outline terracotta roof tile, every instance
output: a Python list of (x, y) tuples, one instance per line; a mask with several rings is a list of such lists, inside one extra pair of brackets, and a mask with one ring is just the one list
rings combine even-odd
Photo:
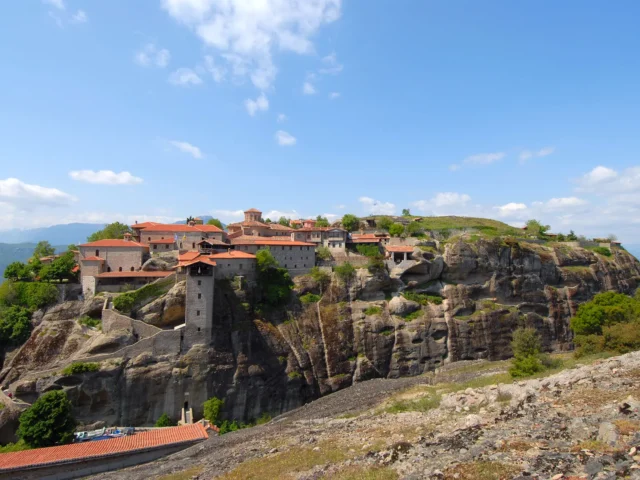
[(163, 278), (169, 276), (175, 272), (169, 271), (125, 271), (119, 272), (104, 272), (99, 274), (94, 277), (99, 278)]
[(228, 227), (234, 227), (238, 226), (249, 227), (264, 227), (269, 228), (271, 224), (267, 224), (262, 222), (254, 221), (241, 221), (243, 222), (232, 223), (234, 224), (229, 224)]
[(209, 255), (209, 258), (214, 259), (256, 259), (256, 256), (247, 252), (244, 252), (236, 250), (231, 250), (226, 252)]
[(404, 253), (402, 252), (410, 253), (414, 251), (415, 247), (411, 246), (389, 246), (389, 245), (385, 247), (386, 250), (390, 252), (395, 252)]
[(197, 257), (200, 256), (200, 253), (196, 251), (189, 251), (182, 254), (179, 254), (178, 260), (181, 261), (187, 261), (192, 260)]
[(129, 240), (117, 239), (105, 239), (78, 245), (81, 247), (112, 247), (141, 248), (148, 249), (148, 246), (139, 243), (134, 241)]
[(124, 453), (129, 453), (164, 447), (170, 445), (188, 444), (207, 439), (208, 435), (206, 429), (199, 423), (184, 426), (163, 428), (118, 438), (80, 443), (0, 454), (0, 472), (7, 472), (15, 470), (65, 463), (77, 462), (120, 455)]
[(82, 258), (79, 260), (84, 261), (100, 261), (104, 262), (105, 260), (102, 258), (95, 256), (90, 256), (88, 257)]
[(268, 225), (271, 230), (291, 231), (295, 230), (294, 229), (288, 226), (285, 226), (278, 223), (272, 223)]
[(143, 222), (135, 224), (134, 224), (130, 226), (132, 229), (140, 229), (145, 228), (156, 225), (159, 225), (159, 223), (155, 222)]
[(201, 256), (194, 258), (194, 259), (182, 262), (179, 262), (179, 267), (188, 266), (199, 263), (204, 263), (212, 266), (216, 266), (217, 265), (215, 261), (210, 259), (206, 256)]
[(353, 238), (347, 243), (379, 243), (382, 239), (377, 237), (375, 238)]
[(153, 240), (149, 241), (149, 244), (174, 244), (176, 240), (172, 239), (155, 239), (157, 240)]

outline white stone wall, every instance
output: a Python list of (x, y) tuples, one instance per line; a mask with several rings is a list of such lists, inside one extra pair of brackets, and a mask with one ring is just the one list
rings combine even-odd
[(216, 264), (215, 273), (216, 278), (232, 278), (236, 276), (242, 276), (249, 280), (255, 279), (256, 269), (256, 260), (248, 258), (242, 259), (230, 258), (232, 259), (224, 259), (216, 258), (215, 260)]
[(80, 259), (92, 256), (97, 256), (105, 260), (103, 272), (113, 271), (111, 272), (126, 271), (135, 271), (139, 270), (143, 262), (143, 257), (146, 252), (143, 248), (131, 246), (131, 248), (127, 247), (80, 247)]

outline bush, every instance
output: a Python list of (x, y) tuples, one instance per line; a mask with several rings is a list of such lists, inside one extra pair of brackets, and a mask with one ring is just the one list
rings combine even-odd
[(422, 234), (423, 234), (424, 230), (422, 226), (417, 222), (412, 222), (407, 225), (406, 230), (409, 235), (414, 236), (418, 236)]
[(621, 323), (606, 327), (603, 330), (603, 334), (605, 349), (613, 351), (622, 354), (640, 349), (640, 325), (634, 322), (633, 325)]
[(390, 235), (396, 237), (400, 236), (404, 233), (405, 229), (403, 225), (399, 223), (394, 223), (389, 227), (389, 231), (388, 229)]
[(370, 316), (379, 315), (382, 313), (382, 309), (380, 307), (376, 306), (371, 306), (364, 310), (365, 315)]
[(375, 257), (380, 256), (380, 249), (378, 245), (374, 245), (358, 244), (356, 247), (356, 251), (362, 255), (369, 257)]
[(387, 230), (387, 232), (393, 223), (393, 220), (389, 217), (388, 216), (383, 216), (383, 217), (376, 219), (376, 224), (380, 229)]
[(574, 343), (576, 347), (574, 355), (577, 358), (588, 355), (599, 353), (605, 350), (605, 346), (604, 337), (601, 335), (592, 334), (590, 335), (576, 335), (574, 338)]
[(158, 419), (155, 424), (155, 427), (170, 427), (175, 426), (178, 424), (170, 418), (166, 413), (163, 413)]
[(100, 364), (91, 362), (74, 362), (63, 369), (62, 373), (65, 375), (82, 374), (82, 373), (93, 372), (100, 370)]
[(512, 366), (509, 370), (510, 375), (514, 378), (518, 378), (527, 377), (545, 370), (545, 368), (539, 356), (535, 355), (531, 355), (527, 356), (514, 358)]
[(299, 297), (302, 303), (306, 304), (319, 302), (321, 298), (320, 296), (312, 293), (308, 293)]
[(375, 273), (380, 271), (385, 270), (385, 265), (382, 256), (379, 255), (375, 257), (370, 257), (367, 264), (367, 268), (370, 273)]
[(44, 394), (33, 403), (20, 417), (17, 435), (28, 445), (33, 448), (47, 447), (62, 444), (70, 443), (73, 439), (73, 435), (76, 423), (72, 415), (72, 406), (67, 397), (65, 392), (61, 390), (54, 390)]
[(34, 311), (54, 303), (58, 301), (58, 291), (55, 285), (39, 282), (14, 282), (7, 279), (0, 287), (0, 305), (7, 306), (17, 305), (28, 309)]
[(281, 305), (288, 301), (293, 286), (293, 282), (287, 269), (279, 268), (277, 262), (273, 256), (268, 250), (262, 249), (256, 253), (258, 271), (257, 280), (263, 302), (268, 305), (273, 307)]
[(316, 250), (316, 257), (321, 260), (329, 260), (333, 257), (329, 248), (325, 246), (318, 246)]
[(311, 277), (320, 285), (321, 289), (326, 288), (329, 284), (331, 280), (331, 276), (326, 272), (322, 270), (318, 267), (313, 267), (310, 272)]
[(612, 253), (610, 249), (605, 247), (597, 246), (599, 247), (594, 247), (589, 250), (591, 250), (596, 253), (607, 257), (611, 257)]
[(339, 278), (344, 282), (349, 281), (355, 274), (355, 268), (348, 262), (346, 262), (341, 265), (334, 267), (334, 271)]
[(345, 214), (342, 219), (341, 221), (342, 227), (346, 230), (350, 232), (355, 230), (358, 229), (360, 223), (359, 218), (352, 214)]
[(130, 292), (119, 295), (113, 301), (113, 306), (121, 312), (126, 313), (131, 312), (132, 309), (135, 302), (135, 296)]
[(214, 396), (204, 402), (203, 406), (204, 410), (204, 417), (208, 420), (213, 424), (217, 424), (221, 410), (224, 405), (224, 400), (218, 398)]
[(576, 335), (602, 334), (602, 327), (621, 323), (627, 323), (636, 319), (640, 318), (640, 301), (623, 294), (612, 292), (606, 292), (597, 295), (590, 301), (583, 304), (579, 307), (575, 315), (571, 320), (570, 324), (572, 329)]
[(88, 327), (97, 328), (101, 326), (101, 320), (92, 318), (88, 316), (82, 316), (78, 321), (79, 324), (84, 325)]
[(443, 298), (435, 295), (430, 295), (418, 293), (411, 291), (404, 291), (402, 294), (405, 299), (416, 302), (422, 305), (427, 305), (430, 303), (438, 305), (442, 304)]
[(3, 312), (0, 318), (0, 343), (7, 345), (20, 345), (27, 341), (30, 336), (32, 329), (29, 312), (26, 308), (14, 305)]
[(512, 366), (509, 370), (510, 375), (514, 378), (520, 378), (533, 375), (546, 369), (541, 352), (540, 338), (536, 330), (532, 328), (519, 328), (513, 332), (513, 339), (511, 343), (514, 357)]

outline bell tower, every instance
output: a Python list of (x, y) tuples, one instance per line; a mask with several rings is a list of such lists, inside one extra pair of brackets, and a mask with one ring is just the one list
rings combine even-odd
[(183, 343), (185, 350), (196, 344), (210, 345), (212, 338), (214, 287), (214, 279), (215, 261), (208, 259), (199, 259), (184, 267), (186, 271), (186, 294), (185, 327)]

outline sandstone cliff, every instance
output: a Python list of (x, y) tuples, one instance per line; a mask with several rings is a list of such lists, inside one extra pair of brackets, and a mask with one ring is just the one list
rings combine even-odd
[[(187, 391), (197, 418), (204, 400), (214, 395), (226, 399), (225, 416), (248, 421), (265, 412), (274, 415), (294, 408), (312, 399), (368, 379), (418, 375), (447, 363), (463, 360), (509, 358), (511, 332), (521, 324), (539, 329), (546, 350), (564, 350), (572, 348), (569, 319), (580, 303), (607, 289), (633, 294), (640, 281), (640, 262), (623, 250), (616, 248), (610, 258), (584, 249), (564, 246), (550, 247), (527, 243), (497, 241), (460, 241), (443, 245), (438, 254), (415, 249), (412, 260), (373, 274), (362, 268), (346, 283), (335, 277), (324, 291), (310, 278), (298, 279), (296, 291), (323, 294), (320, 303), (302, 304), (295, 297), (285, 310), (256, 314), (250, 292), (235, 291), (221, 283), (215, 295), (214, 342), (210, 349), (198, 347), (184, 354), (154, 356), (144, 352), (132, 358), (102, 360), (100, 371), (69, 376), (59, 373), (66, 363), (92, 354), (113, 352), (138, 340), (129, 329), (107, 335), (80, 325), (74, 320), (89, 306), (78, 303), (46, 311), (28, 343), (2, 371), (2, 382), (28, 402), (46, 390), (64, 388), (74, 403), (79, 420), (86, 423), (97, 420), (124, 425), (152, 424), (164, 411), (177, 419)], [(135, 311), (136, 317), (161, 327), (172, 324), (181, 317), (180, 286), (176, 286), (166, 294)], [(419, 303), (394, 298), (405, 292), (429, 294), (432, 301)]]

